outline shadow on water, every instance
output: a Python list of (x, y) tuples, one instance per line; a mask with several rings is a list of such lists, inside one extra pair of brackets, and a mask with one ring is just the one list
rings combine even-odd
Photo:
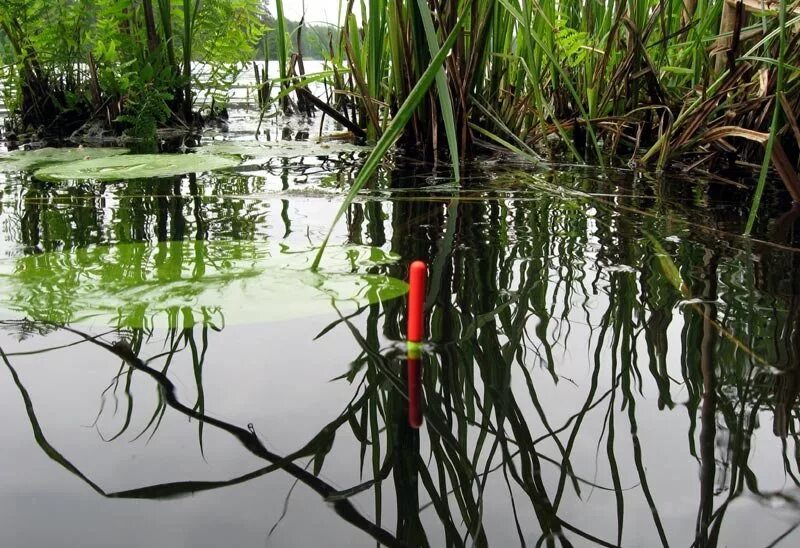
[[(207, 349), (228, 330), (208, 321), (190, 322), (165, 330), (130, 328), (96, 335), (76, 326), (29, 320), (7, 320), (2, 325), (13, 334), (38, 337), (52, 331), (71, 333), (73, 348), (89, 345), (107, 352), (115, 368), (107, 392), (126, 395), (123, 425), (107, 441), (131, 432), (133, 382), (156, 383), (159, 401), (136, 438), (156, 435), (167, 412), (197, 420), (199, 452), (208, 428), (226, 433), (266, 465), (228, 479), (166, 482), (109, 493), (51, 443), (7, 347), (0, 351), (23, 401), (37, 443), (45, 454), (102, 496), (114, 499), (167, 499), (252, 482), (268, 474), (285, 473), (327, 501), (341, 518), (386, 546), (493, 545), (497, 536), (529, 546), (722, 545), (726, 526), (736, 535), (746, 525), (727, 517), (738, 500), (755, 500), (758, 507), (789, 509), (791, 521), (763, 531), (764, 546), (789, 539), (800, 523), (797, 399), (800, 392), (800, 261), (793, 227), (800, 210), (794, 209), (764, 228), (762, 239), (744, 240), (731, 235), (742, 221), (734, 204), (653, 181), (572, 173), (533, 175), (509, 168), (460, 192), (444, 187), (419, 191), (419, 178), (403, 169), (385, 174), (387, 181), (349, 209), (343, 237), (350, 243), (392, 248), (405, 262), (373, 268), (374, 273), (404, 278), (407, 260), (422, 258), (430, 265), (427, 344), (421, 360), (424, 427), (418, 430), (409, 425), (407, 373), (404, 346), (405, 304), (401, 298), (360, 307), (354, 312), (329, 311), (336, 317), (316, 338), (340, 337), (355, 353), (335, 383), (350, 383), (352, 398), (304, 445), (287, 455), (270, 451), (253, 426), (221, 420), (204, 394)], [(19, 214), (17, 242), (31, 253), (114, 242), (224, 239), (257, 240), (265, 222), (263, 204), (246, 196), (263, 191), (257, 180), (242, 176), (198, 181), (194, 176), (150, 185), (127, 183), (110, 220), (91, 186), (57, 191), (70, 208), (46, 208), (54, 196), (33, 182)], [(324, 478), (327, 458), (337, 443), (357, 447), (360, 482), (342, 489)], [(179, 398), (170, 375), (170, 365), (181, 353), (189, 353), (197, 397), (192, 401)], [(303, 220), (291, 219), (292, 194), (280, 194), (279, 238), (304, 232)], [(756, 438), (770, 451), (777, 450), (780, 469), (767, 466), (753, 454)], [(672, 461), (690, 461), (695, 476), (670, 479)], [(163, 340), (164, 351), (147, 356), (142, 353), (152, 340)], [(672, 498), (695, 501), (692, 511), (676, 510)], [(772, 416), (772, 435), (759, 430), (761, 418)], [(282, 191), (289, 189), (288, 169), (282, 173)], [(38, 351), (41, 360), (64, 347)]]

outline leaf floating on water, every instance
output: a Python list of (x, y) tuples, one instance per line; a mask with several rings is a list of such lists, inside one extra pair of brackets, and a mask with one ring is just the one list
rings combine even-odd
[(48, 148), (32, 150), (16, 150), (0, 156), (0, 172), (23, 171), (41, 167), (51, 164), (60, 164), (86, 160), (98, 159), (121, 156), (129, 153), (129, 149), (121, 148)]
[(197, 324), (216, 325), (271, 322), (333, 313), (332, 302), (341, 310), (400, 297), (407, 292), (407, 283), (391, 277), (365, 273), (367, 268), (397, 260), (398, 256), (365, 246), (336, 247), (326, 271), (310, 272), (315, 249), (293, 251), (260, 242), (226, 241), (178, 241), (155, 244), (139, 243), (84, 248), (71, 252), (54, 252), (0, 261), (0, 282), (4, 289), (0, 297), (0, 315), (20, 316), (62, 324), (89, 323), (122, 328), (187, 327)]
[(191, 173), (203, 172), (234, 167), (241, 162), (231, 158), (209, 154), (143, 154), (108, 157), (50, 165), (36, 172), (35, 176), (41, 179), (58, 181), (63, 180), (85, 180), (112, 181), (145, 178), (167, 177)]

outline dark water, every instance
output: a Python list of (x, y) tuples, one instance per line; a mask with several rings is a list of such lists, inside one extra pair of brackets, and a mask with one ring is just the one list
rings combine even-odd
[[(403, 345), (405, 303), (403, 298), (341, 310), (324, 302), (296, 316), (276, 304), (244, 322), (201, 321), (119, 328), (83, 320), (66, 327), (28, 317), (24, 311), (46, 309), (51, 289), (25, 293), (26, 301), (2, 312), (0, 387), (0, 546), (180, 546), (195, 547), (428, 545), (793, 546), (800, 541), (800, 484), (797, 401), (800, 384), (800, 275), (793, 228), (797, 211), (766, 210), (755, 239), (740, 238), (748, 197), (741, 188), (677, 179), (648, 178), (621, 171), (534, 168), (504, 164), (475, 165), (462, 192), (424, 166), (386, 169), (334, 233), (333, 242), (373, 246), (401, 255), (394, 264), (354, 266), (354, 270), (405, 278), (408, 261), (422, 258), (430, 264), (428, 342), (423, 358), (424, 426), (416, 431), (408, 423), (407, 375)], [(147, 181), (53, 185), (19, 174), (1, 174), (0, 247), (5, 292), (18, 277), (27, 257), (80, 257), (80, 249), (173, 241), (247, 242), (296, 249), (319, 244), (339, 203), (336, 193), (353, 179), (358, 157), (284, 159), (234, 172)], [(170, 264), (181, 272), (182, 255), (171, 255)], [(192, 281), (203, 279), (192, 255)], [(236, 317), (235, 302), (224, 315)], [(77, 279), (91, 274), (91, 262)]]

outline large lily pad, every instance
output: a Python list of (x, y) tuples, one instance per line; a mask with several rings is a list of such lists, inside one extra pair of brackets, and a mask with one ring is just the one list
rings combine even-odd
[(111, 157), (51, 165), (37, 171), (34, 175), (45, 180), (83, 180), (112, 181), (145, 178), (167, 177), (196, 172), (210, 171), (233, 167), (239, 164), (239, 160), (212, 154), (142, 154)]
[(362, 305), (399, 297), (408, 290), (405, 282), (385, 276), (365, 273), (368, 267), (397, 259), (376, 248), (353, 246), (335, 248), (326, 261), (327, 270), (314, 273), (308, 268), (313, 258), (313, 249), (293, 251), (258, 242), (226, 241), (179, 241), (155, 244), (139, 243), (83, 248), (73, 252), (55, 252), (0, 261), (0, 309), (2, 316), (40, 320), (63, 324), (85, 323), (122, 328), (189, 327), (199, 323), (217, 325), (266, 322), (334, 313), (333, 304), (342, 311)]
[(51, 164), (60, 164), (78, 161), (114, 157), (127, 154), (130, 150), (122, 148), (48, 148), (32, 150), (16, 150), (0, 155), (0, 171), (4, 172), (29, 170)]

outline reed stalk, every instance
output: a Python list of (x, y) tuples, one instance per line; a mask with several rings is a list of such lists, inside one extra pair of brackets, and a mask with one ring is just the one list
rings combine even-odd
[[(779, 86), (785, 101), (794, 112), (800, 110), (800, 87), (794, 67), (800, 59), (797, 31), (800, 3), (785, 1), (768, 5), (751, 15), (757, 3), (706, 3), (690, 1), (626, 0), (599, 3), (593, 0), (460, 0), (444, 3), (431, 0), (340, 2), (341, 41), (331, 51), (330, 61), (337, 74), (349, 73), (349, 78), (325, 80), (351, 103), (346, 115), (377, 143), (427, 68), (438, 46), (452, 30), (460, 12), (465, 12), (464, 25), (433, 85), (413, 110), (399, 138), (399, 144), (434, 160), (446, 152), (454, 166), (454, 179), (458, 179), (458, 159), (499, 146), (533, 160), (542, 157), (589, 163), (629, 163), (665, 169), (688, 162), (708, 168), (725, 159), (745, 165), (765, 159), (765, 147), (756, 140), (742, 140), (747, 131), (777, 134), (784, 148), (800, 150), (781, 121), (776, 100), (764, 101), (761, 82), (769, 82), (770, 93)], [(778, 174), (788, 187), (791, 178), (785, 169)], [(796, 178), (798, 160), (790, 162)]]

